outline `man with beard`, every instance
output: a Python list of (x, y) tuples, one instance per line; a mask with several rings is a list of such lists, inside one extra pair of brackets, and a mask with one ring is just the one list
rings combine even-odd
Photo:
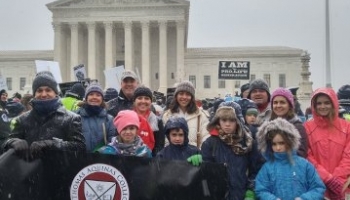
[(248, 98), (249, 99), (253, 100), (256, 104), (258, 108), (258, 113), (257, 117), (256, 122), (257, 125), (261, 125), (264, 121), (268, 121), (270, 119), (271, 113), (271, 108), (269, 103), (270, 101), (270, 93), (268, 84), (264, 80), (260, 79), (256, 79), (250, 83)]

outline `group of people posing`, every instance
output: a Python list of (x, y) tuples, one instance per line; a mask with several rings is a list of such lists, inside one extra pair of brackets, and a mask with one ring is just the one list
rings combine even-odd
[(2, 122), (0, 129), (0, 144), (3, 152), (13, 148), (18, 155), (28, 160), (40, 158), (49, 150), (72, 151), (84, 151), (88, 153), (99, 153), (123, 156), (136, 156), (172, 160), (182, 160), (197, 167), (203, 162), (223, 163), (227, 167), (228, 181), (228, 191), (226, 199), (230, 200), (257, 199), (291, 200), (320, 199), (343, 200), (348, 190), (348, 180), (350, 173), (350, 123), (339, 117), (339, 103), (336, 93), (330, 88), (320, 88), (314, 91), (311, 101), (312, 118), (304, 123), (300, 120), (295, 112), (294, 96), (288, 89), (278, 88), (271, 93), (266, 82), (260, 79), (254, 80), (245, 86), (246, 90), (241, 93), (241, 99), (236, 102), (217, 99), (210, 110), (205, 110), (196, 104), (195, 88), (191, 82), (184, 81), (177, 84), (172, 99), (160, 115), (154, 109), (152, 89), (140, 84), (137, 75), (132, 71), (123, 71), (120, 94), (106, 102), (106, 93), (98, 83), (92, 83), (86, 88), (80, 84), (74, 85), (64, 98), (59, 97), (57, 83), (50, 72), (39, 72), (32, 83), (33, 97), (30, 103), (31, 109), (10, 120), (5, 106), (0, 105)]

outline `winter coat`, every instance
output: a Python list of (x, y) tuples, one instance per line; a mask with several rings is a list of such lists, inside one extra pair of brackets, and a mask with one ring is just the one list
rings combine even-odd
[(120, 137), (118, 136), (112, 138), (112, 142), (108, 145), (114, 147), (116, 151), (116, 155), (134, 156), (143, 157), (148, 157), (148, 158), (152, 157), (151, 152), (151, 150), (143, 143), (142, 139), (138, 136), (136, 136), (134, 141), (130, 144), (123, 143)]
[(298, 147), (297, 153), (298, 155), (303, 157), (305, 158), (307, 157), (308, 145), (308, 139), (305, 128), (302, 122), (299, 118), (300, 117), (294, 116), (293, 118), (288, 120), (291, 124), (293, 124), (298, 131), (301, 137), (300, 144), (299, 149)]
[(2, 145), (8, 137), (11, 131), (10, 128), (10, 122), (9, 120), (7, 111), (1, 107), (0, 108), (0, 148)]
[(89, 152), (93, 152), (95, 149), (107, 144), (111, 142), (112, 136), (113, 138), (116, 134), (115, 128), (113, 122), (113, 118), (111, 115), (107, 114), (107, 112), (104, 108), (98, 115), (94, 116), (90, 116), (85, 109), (85, 108), (82, 107), (76, 112), (81, 116), (82, 120), (82, 131), (85, 138), (86, 147), (86, 151)]
[[(328, 119), (317, 114), (313, 104), (311, 105), (313, 117), (304, 124), (308, 137), (309, 147), (307, 159), (315, 166), (322, 180), (325, 182), (329, 181), (333, 177), (337, 177), (344, 184), (346, 180), (350, 175), (350, 123), (338, 117), (339, 106), (335, 92), (329, 88), (322, 88), (315, 90), (311, 103), (315, 97), (321, 93), (329, 96), (333, 105), (336, 118), (331, 122), (332, 126), (328, 126)], [(328, 196), (328, 188), (325, 196)]]
[(159, 151), (163, 149), (165, 144), (165, 136), (163, 132), (164, 127), (163, 122), (160, 118), (153, 113), (154, 112), (149, 111), (145, 117), (150, 126), (153, 131), (154, 138), (155, 142), (154, 147), (152, 151), (152, 155), (155, 157)]
[(259, 153), (257, 152), (252, 152), (242, 155), (238, 155), (234, 153), (230, 147), (221, 140), (218, 136), (212, 135), (202, 144), (201, 153), (204, 161), (218, 163), (224, 163), (227, 167), (228, 174), (229, 178), (229, 194), (226, 200), (243, 200), (246, 191), (251, 183), (247, 179), (254, 180), (257, 172), (249, 172), (248, 176), (247, 171), (250, 167), (250, 165), (256, 161), (252, 160), (252, 155)]
[(124, 110), (132, 110), (133, 104), (133, 103), (132, 99), (128, 99), (125, 95), (121, 89), (118, 97), (111, 100), (106, 103), (107, 105), (107, 110), (108, 114), (113, 115), (111, 116), (116, 117), (119, 112), (119, 111)]
[[(255, 191), (258, 199), (274, 199), (293, 200), (298, 197), (302, 199), (308, 199), (312, 200), (323, 199), (323, 195), (325, 190), (325, 186), (316, 171), (315, 167), (305, 159), (297, 155), (296, 152), (300, 145), (300, 139), (301, 137), (296, 127), (285, 119), (281, 118), (277, 118), (261, 125), (258, 132), (257, 139), (259, 149), (266, 160), (266, 162), (260, 170), (255, 180)], [(271, 131), (277, 131), (281, 134), (285, 134), (288, 141), (283, 141), (286, 143), (290, 143), (290, 149), (285, 152), (273, 152), (271, 139), (269, 135)]]
[[(208, 118), (204, 112), (200, 109), (195, 113), (191, 114), (179, 112), (173, 114), (169, 108), (168, 110), (166, 110), (162, 117), (164, 125), (168, 121), (170, 117), (174, 116), (183, 117), (186, 119), (189, 129), (189, 137), (188, 135), (189, 140), (189, 144), (195, 146), (199, 148), (201, 148), (202, 143), (210, 136), (206, 128), (206, 127), (209, 122)], [(200, 136), (201, 141), (198, 141), (199, 145), (198, 147), (197, 142), (197, 128), (199, 128)], [(197, 127), (198, 125), (198, 119), (200, 120), (199, 127)], [(170, 143), (166, 139), (166, 145)]]
[(323, 183), (313, 165), (303, 158), (299, 156), (298, 157), (294, 151), (293, 155), (294, 165), (291, 165), (288, 159), (287, 153), (274, 153), (275, 159), (272, 161), (270, 160), (266, 162), (260, 170), (255, 180), (255, 193), (258, 199), (268, 200), (269, 199), (274, 200), (278, 198), (285, 200), (293, 200), (297, 197), (299, 197), (303, 200), (322, 200), (325, 187)]
[(66, 109), (71, 111), (75, 111), (79, 109), (78, 105), (77, 107), (78, 102), (80, 102), (79, 100), (73, 97), (69, 97), (71, 96), (67, 97), (61, 98), (61, 102)]
[(188, 127), (187, 123), (185, 119), (180, 117), (173, 117), (169, 119), (165, 125), (163, 134), (166, 135), (168, 141), (170, 141), (170, 137), (169, 134), (171, 130), (175, 128), (179, 128), (183, 130), (184, 134), (184, 141), (182, 145), (176, 145), (170, 142), (170, 144), (163, 149), (157, 154), (157, 158), (162, 158), (170, 160), (181, 160), (186, 161), (188, 157), (189, 157), (196, 154), (200, 154), (200, 150), (195, 146), (189, 144), (188, 133)]
[(269, 121), (270, 117), (271, 117), (272, 111), (270, 104), (268, 104), (268, 106), (263, 110), (258, 109), (258, 113), (255, 124), (260, 125), (266, 121)]
[[(54, 149), (74, 151), (85, 151), (85, 141), (84, 137), (82, 133), (82, 125), (80, 116), (72, 112), (67, 110), (61, 105), (57, 110), (51, 113), (47, 116), (41, 116), (34, 110), (29, 111), (14, 119), (11, 123), (11, 125), (13, 128), (12, 132), (9, 136), (9, 140), (13, 138), (18, 138), (26, 140), (28, 143), (28, 145), (36, 141), (47, 140), (51, 140), (54, 138), (62, 139), (64, 141), (60, 144), (60, 148), (57, 148), (57, 146), (51, 147)], [(6, 142), (4, 145), (7, 146)]]

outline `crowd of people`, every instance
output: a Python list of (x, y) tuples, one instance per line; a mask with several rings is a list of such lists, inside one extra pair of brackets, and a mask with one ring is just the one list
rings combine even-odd
[(110, 87), (105, 92), (99, 83), (91, 83), (86, 87), (80, 83), (74, 84), (64, 96), (60, 96), (57, 83), (50, 72), (39, 72), (33, 80), (32, 88), (33, 94), (26, 94), (22, 96), (17, 92), (11, 99), (5, 90), (0, 90), (0, 144), (2, 153), (13, 148), (18, 156), (29, 161), (39, 158), (49, 150), (76, 151), (126, 156), (137, 156), (157, 159), (182, 160), (197, 167), (204, 162), (211, 162), (225, 164), (228, 174), (228, 200), (277, 199), (281, 200), (290, 199), (294, 200), (317, 199), (344, 200), (346, 192), (350, 192), (347, 185), (350, 174), (350, 121), (350, 85), (344, 85), (336, 92), (330, 88), (318, 88), (313, 92), (308, 112), (302, 113), (294, 91), (286, 88), (278, 88), (271, 93), (267, 83), (261, 79), (257, 79), (241, 86), (241, 95), (236, 94), (237, 98), (217, 98), (209, 105), (195, 98), (195, 88), (191, 82), (183, 81), (175, 85), (173, 93), (160, 101), (156, 100), (153, 91), (140, 83), (137, 75), (132, 71), (127, 70), (122, 73), (120, 92)]

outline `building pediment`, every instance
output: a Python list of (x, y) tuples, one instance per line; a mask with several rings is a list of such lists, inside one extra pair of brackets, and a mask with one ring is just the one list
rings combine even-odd
[(47, 7), (50, 9), (54, 8), (67, 7), (84, 7), (89, 6), (87, 7), (94, 6), (144, 6), (149, 5), (147, 6), (158, 5), (180, 5), (184, 3), (190, 3), (186, 0), (60, 0), (47, 4)]

